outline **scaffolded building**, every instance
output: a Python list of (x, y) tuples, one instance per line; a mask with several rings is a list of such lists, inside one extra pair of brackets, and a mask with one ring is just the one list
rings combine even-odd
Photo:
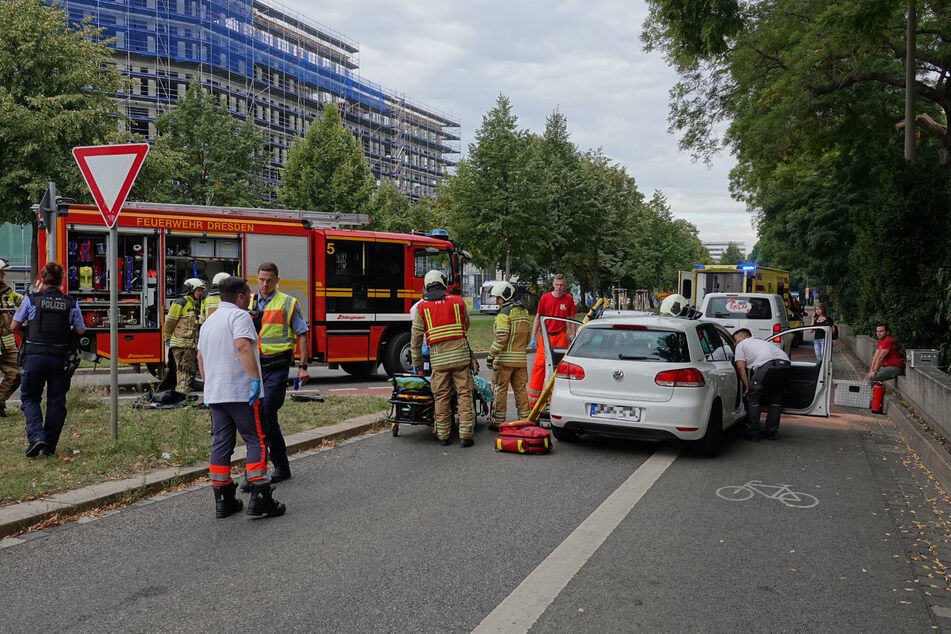
[(194, 79), (208, 89), (237, 117), (250, 117), (269, 139), (270, 160), (266, 179), (277, 185), (289, 148), (297, 137), (304, 134), (325, 103), (336, 102), (346, 125), (361, 143), (377, 181), (391, 180), (412, 199), (434, 198), (441, 178), (451, 170), (459, 153), (460, 121), (358, 76), (359, 48), (355, 42), (273, 2), (262, 0), (60, 0), (59, 6), (66, 11), (71, 24), (89, 18), (112, 42), (118, 69), (132, 80), (130, 91), (116, 96), (121, 112), (127, 116), (133, 131), (151, 141), (156, 136), (155, 119), (171, 109)]

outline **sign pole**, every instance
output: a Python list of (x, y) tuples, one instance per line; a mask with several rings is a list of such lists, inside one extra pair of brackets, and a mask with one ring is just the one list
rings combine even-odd
[(149, 144), (127, 144), (123, 145), (75, 147), (72, 153), (109, 230), (107, 253), (107, 276), (110, 291), (109, 308), (111, 432), (113, 442), (118, 442), (118, 371), (119, 353), (118, 328), (120, 316), (118, 306), (118, 236), (116, 224), (123, 205), (148, 152)]
[(118, 274), (117, 257), (118, 251), (117, 228), (114, 223), (110, 229), (107, 253), (109, 254), (108, 271), (108, 278), (110, 282), (110, 305), (109, 309), (110, 335), (110, 386), (111, 432), (113, 442), (118, 441), (118, 326), (119, 319), (118, 300)]

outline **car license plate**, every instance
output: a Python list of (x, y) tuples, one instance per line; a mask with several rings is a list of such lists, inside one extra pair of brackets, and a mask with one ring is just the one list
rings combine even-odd
[(601, 404), (593, 403), (589, 405), (589, 413), (591, 417), (612, 419), (636, 422), (640, 422), (641, 412), (641, 408), (626, 406)]

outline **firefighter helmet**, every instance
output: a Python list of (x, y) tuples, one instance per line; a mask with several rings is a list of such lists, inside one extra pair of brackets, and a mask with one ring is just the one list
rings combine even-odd
[(215, 275), (212, 280), (212, 284), (215, 286), (221, 285), (219, 284), (226, 279), (231, 275), (223, 271), (216, 274)]
[(660, 313), (666, 315), (679, 316), (687, 307), (688, 301), (683, 295), (677, 294), (672, 294), (664, 299), (660, 307)]
[(496, 297), (500, 297), (507, 302), (513, 298), (515, 293), (515, 289), (513, 285), (505, 281), (499, 281), (494, 284), (491, 291), (491, 296)]
[(446, 289), (448, 285), (445, 274), (441, 271), (437, 270), (430, 270), (425, 276), (424, 281), (424, 285), (427, 290), (433, 285), (439, 285)]
[(193, 293), (197, 289), (205, 289), (205, 282), (198, 278), (190, 278), (185, 280), (183, 294), (189, 294)]
[(0, 271), (4, 271), (8, 269), (10, 265), (8, 261), (4, 258), (0, 258)]

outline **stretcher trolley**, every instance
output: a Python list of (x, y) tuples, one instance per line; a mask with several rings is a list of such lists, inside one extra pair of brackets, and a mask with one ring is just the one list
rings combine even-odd
[[(435, 434), (435, 402), (431, 386), (431, 377), (427, 375), (420, 376), (411, 374), (396, 374), (388, 378), (394, 387), (389, 399), (390, 409), (387, 419), (391, 426), (391, 430), (394, 437), (399, 435), (399, 426), (402, 424), (430, 426)], [(480, 376), (474, 375), (473, 410), (477, 421), (480, 416), (485, 417), (489, 415), (492, 392), (489, 382)], [(457, 411), (454, 394), (453, 396), (453, 412)], [(457, 427), (454, 421), (453, 428)]]

